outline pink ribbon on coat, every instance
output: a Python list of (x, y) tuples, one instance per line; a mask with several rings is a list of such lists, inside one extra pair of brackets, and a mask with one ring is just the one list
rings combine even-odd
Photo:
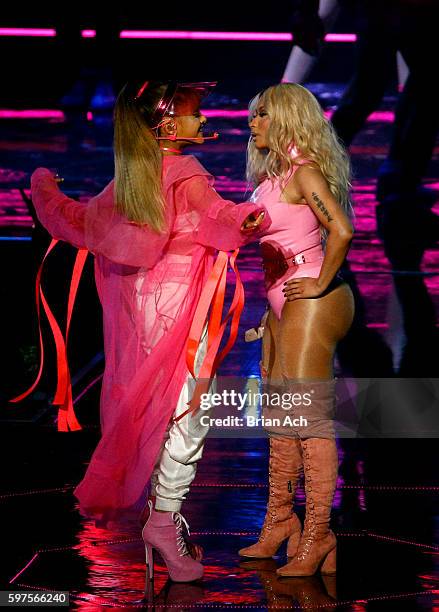
[[(196, 354), (210, 309), (210, 316), (208, 322), (208, 338), (207, 353), (200, 367), (192, 399), (188, 402), (189, 408), (173, 420), (177, 422), (189, 413), (196, 412), (199, 408), (202, 394), (207, 393), (212, 379), (219, 366), (234, 345), (238, 332), (240, 317), (245, 303), (244, 289), (236, 262), (240, 249), (236, 249), (230, 257), (230, 265), (236, 276), (236, 285), (233, 299), (228, 312), (223, 321), (221, 321), (224, 302), (229, 255), (223, 251), (219, 251), (217, 258), (201, 294), (194, 316), (188, 337), (186, 361), (190, 373), (195, 379), (195, 362)], [(225, 345), (218, 355), (219, 347), (229, 320), (231, 320), (229, 337)]]
[(57, 385), (55, 395), (51, 405), (59, 405), (57, 427), (59, 432), (76, 431), (83, 429), (75, 416), (73, 404), (71, 379), (67, 357), (67, 349), (68, 337), (73, 309), (80, 280), (89, 251), (85, 249), (79, 249), (75, 261), (70, 285), (67, 314), (65, 338), (48, 304), (41, 286), (41, 278), (45, 260), (59, 241), (52, 239), (39, 268), (36, 278), (36, 302), (40, 347), (40, 362), (39, 369), (36, 379), (29, 389), (8, 402), (13, 403), (18, 403), (31, 394), (38, 384), (42, 374), (44, 363), (44, 345), (41, 327), (41, 313), (40, 298), (55, 341), (57, 360)]

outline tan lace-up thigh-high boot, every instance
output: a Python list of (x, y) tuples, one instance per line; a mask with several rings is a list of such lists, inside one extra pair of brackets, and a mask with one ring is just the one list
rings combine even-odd
[(299, 519), (292, 509), (297, 483), (302, 468), (301, 445), (300, 439), (291, 437), (270, 436), (269, 483), (269, 498), (264, 523), (258, 541), (254, 544), (238, 551), (240, 556), (259, 558), (265, 558), (273, 556), (277, 551), (284, 540), (288, 539), (288, 548), (287, 553), (290, 558), (296, 554), (301, 532), (301, 525)]
[(331, 508), (336, 485), (338, 466), (338, 455), (335, 439), (315, 438), (302, 440), (303, 459), (305, 476), (306, 510), (304, 526), (297, 553), (295, 558), (276, 572), (281, 576), (311, 576), (320, 568), (321, 574), (336, 574), (336, 537), (329, 527)]

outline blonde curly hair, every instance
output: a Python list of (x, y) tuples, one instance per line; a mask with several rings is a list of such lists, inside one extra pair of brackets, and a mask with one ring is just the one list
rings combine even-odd
[[(271, 121), (267, 134), (268, 149), (258, 150), (255, 145), (254, 140), (250, 137), (247, 149), (247, 160), (246, 177), (253, 189), (266, 178), (286, 184), (289, 175), (295, 165), (301, 165), (305, 162), (317, 165), (328, 183), (330, 191), (341, 205), (350, 218), (354, 216), (350, 199), (351, 177), (350, 161), (345, 149), (339, 140), (330, 122), (326, 119), (318, 102), (312, 93), (301, 85), (293, 83), (282, 83), (268, 88), (258, 94), (249, 104), (249, 123), (261, 101)], [(292, 145), (299, 155), (293, 156)]]

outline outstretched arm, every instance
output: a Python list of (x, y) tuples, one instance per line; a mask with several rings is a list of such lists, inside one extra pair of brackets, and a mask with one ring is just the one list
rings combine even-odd
[(69, 198), (61, 192), (52, 172), (45, 168), (39, 168), (32, 174), (31, 183), (32, 201), (35, 207), (36, 213), (39, 220), (54, 239), (66, 241), (78, 248), (86, 248), (84, 225), (85, 221), (86, 205)]
[(200, 216), (197, 234), (197, 240), (200, 244), (220, 250), (232, 250), (258, 239), (267, 229), (272, 224), (268, 214), (263, 206), (252, 203), (235, 204), (231, 201), (223, 199), (215, 190), (206, 176), (201, 175), (188, 179), (177, 188), (183, 190), (189, 208), (198, 212)]
[(145, 226), (140, 226), (128, 221), (121, 215), (115, 212), (113, 204), (113, 181), (98, 195), (85, 204), (68, 197), (60, 190), (52, 172), (44, 168), (38, 168), (31, 177), (32, 197), (39, 220), (54, 238), (68, 242), (78, 248), (86, 248), (95, 254), (103, 255), (115, 263), (140, 267), (152, 267), (160, 258), (170, 233), (158, 234)]

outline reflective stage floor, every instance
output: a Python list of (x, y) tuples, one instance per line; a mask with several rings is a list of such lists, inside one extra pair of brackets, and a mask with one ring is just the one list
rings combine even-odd
[[(40, 165), (56, 169), (65, 179), (63, 189), (73, 197), (85, 199), (101, 190), (112, 175), (111, 124), (108, 118), (97, 117), (88, 123), (55, 119), (22, 119), (0, 120), (4, 137), (0, 145), (0, 241), (3, 281), (2, 292), (3, 383), (0, 399), (0, 455), (2, 474), (0, 483), (1, 557), (1, 590), (68, 590), (72, 609), (92, 610), (149, 607), (156, 610), (297, 609), (372, 611), (439, 610), (439, 476), (436, 432), (389, 439), (364, 438), (360, 431), (339, 439), (340, 470), (332, 522), (339, 541), (338, 577), (277, 579), (274, 569), (284, 563), (284, 550), (273, 560), (253, 561), (240, 559), (236, 551), (254, 539), (263, 521), (266, 501), (267, 440), (263, 438), (208, 438), (194, 485), (182, 511), (190, 525), (193, 539), (204, 547), (205, 578), (198, 584), (169, 583), (164, 565), (157, 561), (154, 591), (144, 595), (145, 564), (138, 522), (101, 529), (78, 515), (72, 493), (98, 440), (99, 383), (103, 365), (99, 315), (93, 290), (92, 265), (87, 268), (72, 325), (71, 355), (75, 406), (84, 430), (69, 434), (57, 433), (49, 400), (54, 387), (53, 370), (44, 377), (39, 392), (21, 406), (11, 406), (6, 400), (22, 391), (34, 378), (38, 355), (33, 306), (34, 273), (48, 243), (47, 236), (32, 236), (32, 222), (19, 190), (28, 188), (30, 172)], [(404, 377), (437, 379), (439, 341), (436, 322), (439, 293), (438, 211), (437, 149), (426, 185), (431, 188), (430, 204), (414, 207), (409, 219), (395, 224), (395, 234), (385, 246), (377, 233), (375, 189), (377, 168), (385, 157), (394, 100), (389, 97), (352, 144), (356, 233), (345, 272), (356, 292), (358, 320), (337, 354), (336, 375), (366, 379)], [(245, 109), (246, 100), (223, 95), (209, 100), (211, 128), (221, 131), (221, 141), (191, 150), (217, 178), (216, 188), (225, 197), (239, 202), (245, 199), (244, 167), (247, 132), (243, 115), (217, 111)], [(260, 260), (257, 245), (241, 249), (240, 267), (246, 290), (246, 303), (238, 342), (221, 369), (221, 374), (248, 378), (257, 376), (260, 344), (243, 342), (243, 330), (257, 324), (265, 306)], [(70, 265), (73, 252), (63, 246), (48, 266), (46, 285), (53, 304), (66, 285), (65, 264)], [(338, 86), (314, 83), (314, 89), (329, 111), (338, 98)], [(303, 519), (304, 497), (300, 486), (297, 498), (298, 513)], [(432, 407), (439, 414), (436, 396)]]

